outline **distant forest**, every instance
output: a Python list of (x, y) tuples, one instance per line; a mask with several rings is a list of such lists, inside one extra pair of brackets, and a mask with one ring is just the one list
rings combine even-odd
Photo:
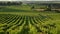
[(23, 3), (21, 2), (9, 2), (11, 1), (6, 2), (2, 1), (1, 3), (0, 1), (0, 6), (3, 5), (3, 6), (8, 5), (21, 5)]

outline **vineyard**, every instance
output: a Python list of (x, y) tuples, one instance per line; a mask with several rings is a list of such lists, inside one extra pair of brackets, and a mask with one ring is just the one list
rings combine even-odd
[(44, 12), (36, 11), (31, 9), (31, 6), (23, 5), (25, 6), (21, 5), (22, 6), (2, 6), (4, 7), (0, 6), (0, 34), (60, 34), (60, 13), (55, 12), (51, 11), (45, 11), (47, 12), (43, 11)]
[(57, 34), (57, 33), (56, 29), (57, 31), (56, 24), (57, 23), (51, 22), (53, 23), (48, 22), (53, 20), (53, 18), (47, 15), (48, 16), (38, 14), (38, 16), (31, 16), (23, 15), (25, 16), (20, 15), (8, 14), (0, 14), (0, 34)]

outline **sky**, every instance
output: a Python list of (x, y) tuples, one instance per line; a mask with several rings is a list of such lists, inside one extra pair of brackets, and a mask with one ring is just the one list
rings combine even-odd
[(1, 1), (60, 1), (60, 0), (0, 0)]

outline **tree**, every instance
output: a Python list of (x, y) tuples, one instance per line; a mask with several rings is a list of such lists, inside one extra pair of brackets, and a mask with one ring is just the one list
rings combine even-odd
[(51, 4), (48, 4), (48, 8), (47, 8), (50, 12), (51, 10)]
[(7, 2), (7, 5), (10, 5), (10, 2)]
[(23, 2), (19, 2), (20, 6), (22, 3)]
[(36, 7), (32, 6), (31, 9), (34, 9)]
[(47, 9), (49, 11), (51, 11), (51, 4), (48, 4)]

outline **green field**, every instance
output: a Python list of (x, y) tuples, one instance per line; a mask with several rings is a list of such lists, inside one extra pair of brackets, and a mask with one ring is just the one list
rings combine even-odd
[(48, 11), (44, 12), (46, 11), (40, 12), (42, 11), (36, 11), (31, 9), (31, 6), (26, 5), (23, 5), (19, 6), (2, 6), (4, 7), (0, 6), (0, 34), (60, 34), (60, 13), (57, 13), (52, 11)]

